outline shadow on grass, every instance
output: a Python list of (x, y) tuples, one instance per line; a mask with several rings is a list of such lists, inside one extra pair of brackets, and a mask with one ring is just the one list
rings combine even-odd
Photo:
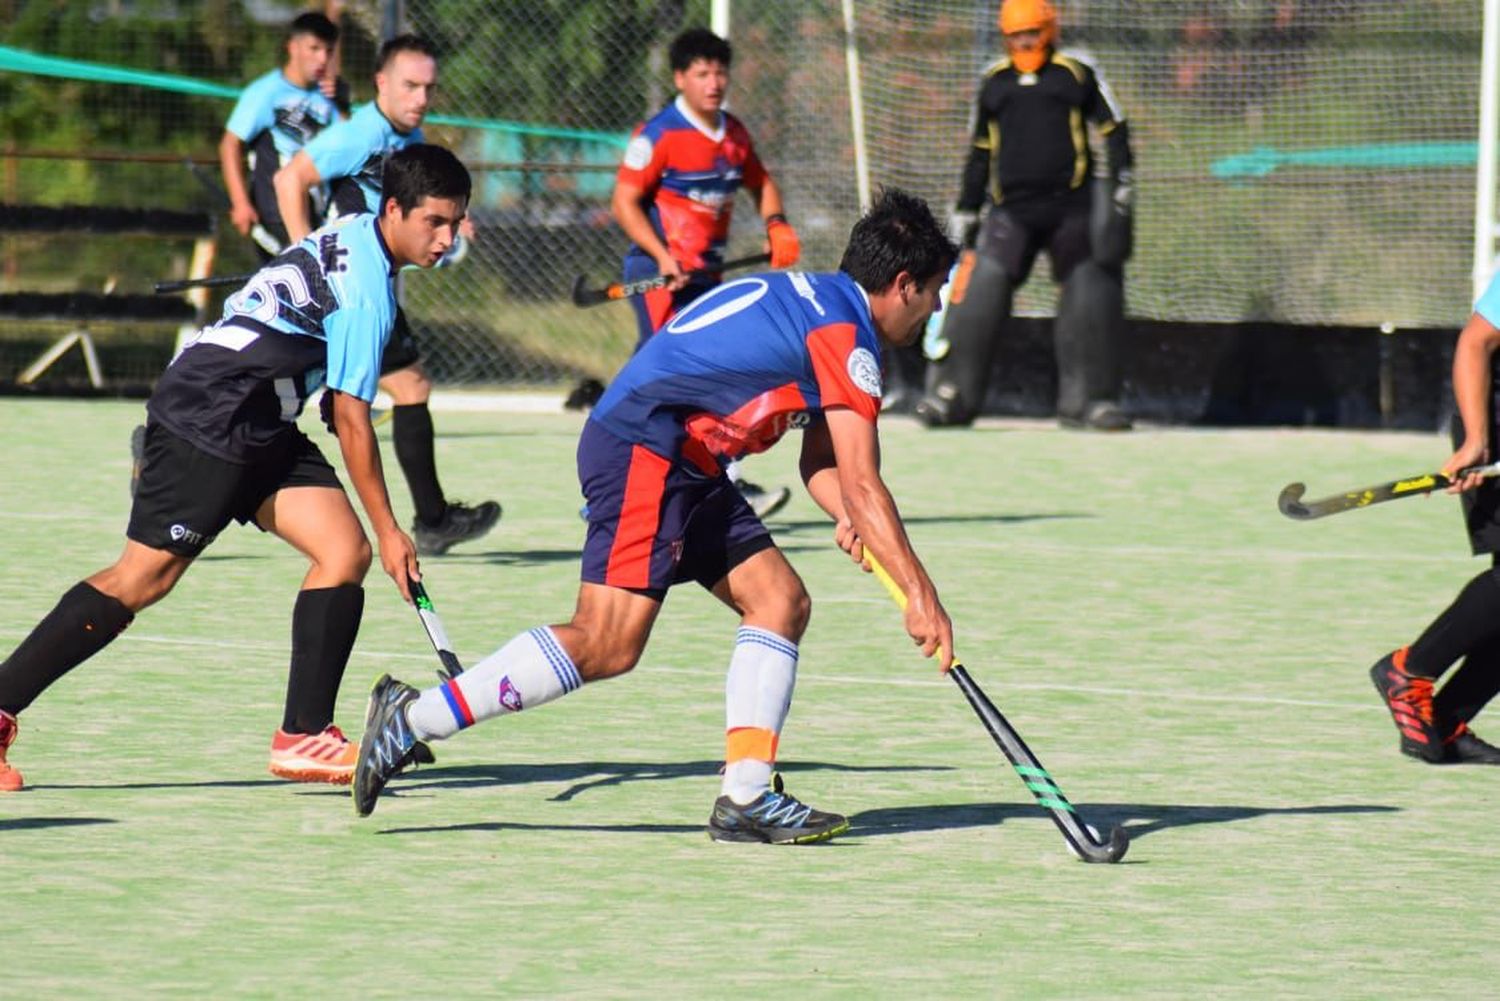
[(18, 818), (0, 819), (0, 832), (61, 827), (71, 827), (117, 823), (114, 819), (89, 817), (31, 817), (29, 818)]
[(518, 550), (514, 551), (496, 550), (485, 552), (450, 552), (443, 555), (442, 562), (460, 564), (481, 564), (499, 566), (530, 566), (560, 563), (576, 563), (583, 552), (578, 548), (546, 550)]
[[(903, 516), (902, 521), (904, 525), (1016, 524), (1037, 521), (1095, 518), (1093, 514), (1065, 512), (1031, 514), (968, 514)], [(796, 520), (783, 520), (774, 518), (766, 525), (774, 534), (783, 533), (794, 534), (805, 531), (832, 531), (833, 523), (826, 519)]]
[[(721, 762), (716, 759), (668, 763), (597, 761), (532, 764), (505, 764), (425, 767), (410, 773), (386, 788), (388, 793), (444, 788), (461, 788), (567, 782), (572, 784), (549, 799), (559, 802), (571, 800), (588, 791), (636, 782), (669, 780), (694, 777), (711, 778), (718, 776)], [(949, 766), (855, 766), (824, 762), (786, 762), (778, 764), (778, 770), (786, 775), (802, 772), (824, 771), (874, 773), (951, 771)]]
[(263, 786), (289, 786), (298, 784), (275, 778), (247, 780), (216, 780), (173, 782), (137, 782), (115, 783), (67, 784), (44, 783), (32, 785), (28, 788), (38, 790), (150, 790), (213, 788), (251, 788)]
[[(1079, 806), (1079, 816), (1102, 832), (1116, 825), (1123, 826), (1133, 841), (1160, 830), (1202, 824), (1228, 823), (1272, 815), (1301, 816), (1343, 815), (1398, 812), (1399, 808), (1382, 805), (1318, 805), (1294, 807), (1277, 807), (1099, 803)], [(1013, 819), (1051, 820), (1049, 816), (1032, 803), (986, 803), (886, 808), (861, 812), (851, 817), (851, 835), (882, 835), (994, 825)]]

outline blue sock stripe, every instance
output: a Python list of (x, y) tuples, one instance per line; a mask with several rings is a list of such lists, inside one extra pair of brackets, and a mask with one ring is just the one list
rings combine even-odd
[(473, 724), (472, 718), (467, 717), (460, 706), (449, 684), (442, 684), (440, 688), (446, 703), (452, 714), (457, 725), (460, 730), (467, 728)]
[(548, 628), (538, 627), (531, 630), (530, 634), (538, 644), (563, 688), (564, 693), (569, 693), (581, 687), (582, 681), (574, 665)]
[(741, 627), (737, 633), (736, 644), (753, 643), (768, 647), (789, 657), (795, 662), (798, 658), (798, 649), (797, 645), (786, 639), (768, 631), (750, 627)]

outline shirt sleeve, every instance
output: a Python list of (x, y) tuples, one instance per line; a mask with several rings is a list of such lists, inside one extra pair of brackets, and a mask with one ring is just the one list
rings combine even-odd
[(654, 189), (659, 183), (665, 169), (666, 161), (665, 144), (653, 137), (644, 124), (632, 135), (617, 173), (617, 182), (625, 182), (646, 191)]
[(851, 323), (834, 323), (814, 329), (808, 336), (807, 343), (822, 408), (847, 407), (873, 423), (877, 419), (882, 389), (878, 359), (870, 349), (858, 343), (857, 328)]
[(1500, 272), (1490, 282), (1474, 307), (1474, 311), (1494, 326), (1500, 329)]
[(316, 137), (303, 148), (317, 170), (321, 180), (327, 182), (338, 178), (358, 175), (373, 149), (355, 120), (351, 119), (334, 123)]
[(239, 97), (225, 125), (225, 129), (235, 135), (243, 142), (247, 143), (274, 124), (274, 116), (272, 102), (266, 99), (265, 89), (258, 80), (246, 88)]
[(390, 310), (366, 299), (357, 299), (335, 311), (325, 319), (324, 329), (327, 346), (326, 384), (329, 388), (349, 394), (367, 402), (373, 401), (380, 375), (381, 357), (390, 334), (394, 317)]

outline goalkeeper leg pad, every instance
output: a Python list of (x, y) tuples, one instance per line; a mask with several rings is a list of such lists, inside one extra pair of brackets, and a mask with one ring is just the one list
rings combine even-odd
[(917, 416), (929, 426), (969, 424), (980, 411), (988, 391), (998, 338), (1010, 316), (1015, 288), (1004, 266), (992, 258), (980, 254), (976, 260), (962, 300), (949, 307), (943, 330), (948, 349), (942, 359), (929, 366), (928, 391), (917, 407)]
[(1092, 404), (1117, 402), (1121, 391), (1123, 345), (1125, 333), (1123, 280), (1120, 274), (1104, 268), (1092, 261), (1085, 261), (1074, 268), (1064, 281), (1053, 333), (1058, 375), (1057, 413), (1062, 422), (1084, 423)]

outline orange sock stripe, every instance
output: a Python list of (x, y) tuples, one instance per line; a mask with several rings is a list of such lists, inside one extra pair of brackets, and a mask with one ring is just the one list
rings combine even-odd
[(767, 729), (746, 727), (732, 729), (726, 732), (726, 763), (733, 763), (740, 760), (750, 759), (775, 763), (779, 737), (777, 733)]

